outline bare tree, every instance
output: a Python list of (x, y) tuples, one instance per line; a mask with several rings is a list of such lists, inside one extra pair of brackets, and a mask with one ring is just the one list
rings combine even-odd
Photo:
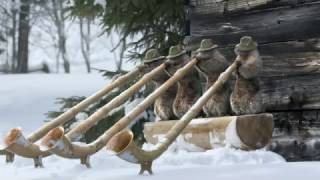
[[(81, 47), (81, 51), (84, 58), (88, 74), (89, 73), (91, 72), (90, 55), (90, 50), (91, 36), (90, 38), (91, 30), (91, 20), (88, 16), (87, 18), (79, 17), (80, 21), (79, 23), (80, 27), (80, 31)], [(86, 27), (86, 32), (84, 32), (84, 24)], [(85, 22), (83, 21), (86, 20)]]
[(11, 38), (12, 44), (11, 55), (12, 53), (11, 62), (11, 71), (14, 72), (17, 65), (17, 52), (16, 37), (17, 21), (17, 14), (18, 12), (15, 4), (15, 0), (12, 0), (11, 11), (12, 17), (11, 15), (12, 25)]
[(19, 19), (18, 38), (18, 64), (17, 71), (15, 72), (22, 73), (27, 73), (28, 71), (28, 63), (29, 39), (30, 25), (29, 27), (30, 17), (30, 0), (21, 0), (20, 3)]
[[(6, 52), (5, 66), (5, 70), (4, 67), (1, 69), (6, 71), (6, 73), (10, 73), (15, 72), (15, 71), (17, 67), (17, 24), (18, 14), (19, 8), (20, 10), (19, 3), (15, 0), (5, 0), (0, 4), (1, 22), (0, 27), (1, 25), (1, 32), (3, 32), (3, 35), (6, 40), (5, 42), (7, 47), (3, 50)], [(8, 47), (10, 46), (11, 48)]]
[(58, 34), (59, 48), (63, 61), (63, 64), (65, 73), (70, 73), (70, 62), (67, 54), (66, 43), (65, 23), (66, 18), (66, 10), (64, 7), (63, 1), (59, 0), (52, 0), (53, 12), (54, 16), (54, 20), (57, 30)]
[(116, 72), (121, 72), (122, 68), (123, 60), (123, 54), (124, 52), (121, 47), (120, 53), (120, 57), (118, 60), (117, 55), (118, 57), (116, 50), (116, 49), (118, 46), (119, 45), (115, 45), (114, 40), (113, 34), (110, 34), (110, 38), (112, 47), (113, 49), (110, 51), (113, 52), (113, 56), (114, 62), (116, 66)]
[(44, 6), (45, 9), (55, 26), (56, 27), (57, 35), (57, 46), (58, 50), (57, 55), (57, 68), (58, 70), (60, 56), (62, 57), (64, 70), (65, 73), (70, 73), (70, 62), (67, 51), (66, 44), (67, 39), (65, 30), (65, 26), (67, 18), (67, 11), (63, 0), (51, 0), (50, 3), (45, 3)]

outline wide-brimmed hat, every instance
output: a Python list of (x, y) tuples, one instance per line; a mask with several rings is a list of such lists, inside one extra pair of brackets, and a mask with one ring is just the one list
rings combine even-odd
[(143, 60), (143, 63), (148, 63), (163, 59), (165, 58), (164, 56), (160, 56), (160, 55), (157, 49), (151, 49), (147, 51), (145, 56)]
[(204, 39), (201, 41), (200, 48), (196, 50), (198, 51), (196, 52), (208, 51), (214, 49), (218, 47), (218, 45), (214, 44), (211, 39)]
[(252, 38), (253, 37), (247, 36), (245, 36), (240, 39), (240, 43), (236, 45), (236, 48), (240, 51), (251, 51), (256, 49), (258, 45)]
[(171, 46), (169, 52), (168, 56), (166, 57), (169, 59), (175, 58), (180, 56), (186, 53), (186, 51), (179, 45), (175, 45), (177, 46)]

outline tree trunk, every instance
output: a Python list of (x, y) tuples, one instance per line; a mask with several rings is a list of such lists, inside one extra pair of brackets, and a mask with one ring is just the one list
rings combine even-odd
[(66, 43), (65, 26), (65, 13), (63, 5), (63, 1), (57, 0), (52, 0), (52, 5), (53, 7), (52, 12), (54, 16), (54, 21), (57, 29), (58, 35), (58, 47), (62, 57), (63, 61), (63, 65), (65, 73), (70, 73), (70, 66), (69, 59), (67, 55)]
[(17, 72), (20, 73), (27, 73), (28, 71), (28, 45), (29, 33), (30, 29), (29, 24), (30, 5), (30, 1), (28, 0), (21, 0), (20, 10), (19, 17), (19, 30), (18, 44), (18, 63)]
[(81, 51), (84, 58), (88, 74), (89, 73), (91, 72), (90, 57), (90, 22), (91, 22), (89, 18), (87, 20), (87, 24), (86, 22), (87, 28), (87, 34), (85, 34), (83, 28), (84, 22), (82, 17), (80, 17), (80, 26), (81, 44)]
[[(17, 15), (17, 11), (15, 6), (13, 5), (12, 6), (12, 11), (11, 9), (12, 13), (12, 53), (11, 68), (11, 72), (15, 72), (16, 71), (17, 63), (17, 58), (16, 41), (16, 35), (17, 21), (16, 17)], [(15, 0), (12, 0), (12, 2), (14, 5), (15, 1)]]

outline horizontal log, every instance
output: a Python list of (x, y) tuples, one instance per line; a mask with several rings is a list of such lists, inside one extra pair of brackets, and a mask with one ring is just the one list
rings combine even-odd
[(319, 110), (304, 110), (302, 111), (297, 111), (275, 112), (273, 114), (275, 123), (275, 127), (271, 144), (267, 149), (277, 153), (283, 156), (287, 161), (293, 161), (320, 160), (320, 140), (319, 142), (320, 134), (320, 127)]
[[(259, 45), (259, 49), (263, 62), (263, 69), (261, 75), (261, 90), (263, 94), (263, 101), (267, 110), (286, 110), (309, 109), (316, 109), (320, 108), (320, 60), (319, 41), (311, 39), (306, 41), (294, 41), (274, 43)], [(235, 54), (233, 50), (233, 46), (227, 46), (219, 49), (226, 57), (230, 63), (235, 59)]]
[(279, 111), (269, 112), (273, 114), (274, 118), (275, 125), (274, 138), (279, 138), (288, 136), (299, 137), (305, 139), (309, 139), (311, 138), (320, 136), (320, 110), (298, 110), (294, 111)]
[[(266, 77), (281, 76), (277, 78), (285, 78), (288, 76), (310, 75), (316, 74), (314, 75), (316, 75), (320, 73), (320, 53), (292, 53), (296, 56), (291, 58), (290, 54), (286, 54), (275, 56), (262, 56), (263, 60), (263, 68), (262, 77)], [(287, 78), (291, 78), (292, 77), (287, 77)]]
[(278, 7), (287, 6), (292, 6), (290, 7), (296, 6), (300, 4), (302, 4), (319, 1), (320, 0), (222, 0), (218, 1), (214, 0), (190, 0), (190, 4), (192, 11), (193, 14), (201, 15), (208, 14), (213, 14), (220, 15), (224, 14), (235, 13), (244, 12), (252, 10), (263, 9)]
[(313, 38), (320, 38), (320, 2), (313, 2), (315, 3), (297, 5), (296, 7), (289, 7), (273, 8), (265, 10), (260, 10), (234, 15), (215, 16), (211, 14), (203, 15), (191, 14), (190, 21), (191, 37), (188, 43), (197, 44), (204, 38), (211, 38), (216, 43), (222, 46), (233, 45), (237, 43), (242, 36), (247, 35), (251, 35), (261, 44), (265, 44), (275, 42), (283, 42), (308, 39)]
[[(315, 74), (305, 75), (279, 76), (260, 77), (260, 87), (262, 95), (262, 100), (267, 112), (278, 111), (294, 111), (309, 110), (320, 109), (320, 73)], [(229, 85), (234, 88), (234, 78)]]
[[(194, 119), (191, 121), (179, 136), (178, 140), (182, 138), (183, 141), (194, 145), (203, 149), (210, 149), (225, 145), (226, 142), (238, 148), (243, 149), (255, 149), (263, 147), (269, 142), (272, 136), (273, 124), (273, 115), (266, 113), (264, 114), (247, 115), (237, 116), (229, 116), (212, 118)], [(154, 144), (156, 144), (160, 141), (162, 136), (166, 135), (171, 128), (178, 122), (176, 121), (161, 121), (159, 122), (150, 122), (144, 124), (144, 132), (147, 142)]]

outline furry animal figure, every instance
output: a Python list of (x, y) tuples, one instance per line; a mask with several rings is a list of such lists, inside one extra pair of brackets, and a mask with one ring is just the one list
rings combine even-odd
[[(173, 109), (173, 104), (177, 91), (177, 86), (175, 85), (171, 87), (170, 87), (167, 91), (155, 100), (154, 107), (154, 111), (156, 115), (156, 121), (159, 120), (173, 120), (177, 118), (174, 114)], [(148, 50), (144, 59), (145, 72), (149, 72), (159, 66), (163, 63), (165, 63), (166, 59), (164, 56), (160, 56), (159, 52), (155, 49), (151, 49), (149, 50)], [(152, 82), (155, 84), (156, 88), (160, 87), (163, 83), (167, 81), (170, 77), (164, 70), (163, 72), (159, 74), (155, 77), (153, 77)]]
[[(197, 68), (194, 68), (188, 72), (186, 76), (185, 76), (180, 80), (178, 82), (178, 90), (176, 96), (174, 100), (173, 107), (174, 114), (179, 118), (181, 118), (191, 107), (198, 99), (201, 96), (202, 92), (201, 84), (199, 75), (196, 69)], [(184, 51), (185, 50), (180, 49), (176, 46), (174, 46), (170, 48), (169, 56), (167, 58), (170, 60), (171, 64), (167, 69), (167, 71), (169, 75), (173, 75), (177, 70), (181, 68), (186, 64), (187, 64), (190, 58)], [(173, 53), (174, 49), (174, 48), (178, 49), (177, 53)]]
[[(206, 90), (210, 88), (216, 81), (221, 73), (228, 67), (228, 63), (224, 56), (215, 48), (218, 47), (209, 40), (206, 39), (201, 42), (201, 45), (196, 56), (197, 59), (199, 59), (197, 66), (198, 71), (206, 78)], [(230, 105), (229, 101), (231, 92), (230, 87), (227, 82), (223, 87), (216, 91), (216, 92), (208, 101), (203, 108), (204, 113), (209, 117), (222, 116), (228, 114), (230, 109)]]
[(14, 140), (18, 140), (16, 139), (18, 138), (22, 135), (22, 131), (21, 128), (15, 128), (11, 130), (6, 136), (4, 140), (4, 143), (8, 146), (16, 141)]
[(241, 43), (236, 46), (235, 51), (237, 55), (237, 60), (240, 64), (240, 65), (236, 72), (236, 81), (234, 89), (230, 99), (232, 111), (237, 115), (248, 114), (253, 114), (262, 112), (263, 108), (261, 95), (259, 81), (259, 74), (262, 69), (262, 61), (260, 57), (259, 53), (257, 49), (257, 44), (253, 41), (252, 41), (251, 37), (243, 37), (240, 42)]
[[(178, 89), (177, 85), (173, 85), (175, 86), (170, 87), (167, 91), (155, 100), (154, 107), (154, 111), (157, 117), (156, 118), (157, 122), (159, 120), (175, 120), (176, 118), (173, 111), (173, 103), (176, 96), (177, 90)], [(160, 87), (163, 83), (167, 81), (170, 77), (166, 72), (163, 72), (152, 79), (152, 81), (155, 85), (156, 88)], [(147, 72), (150, 71), (165, 62), (166, 60), (164, 57), (163, 59), (147, 63), (145, 63)]]
[(41, 143), (41, 144), (51, 148), (52, 146), (53, 148), (53, 144), (51, 143), (54, 143), (61, 138), (64, 134), (64, 129), (62, 127), (58, 127), (53, 129), (43, 138), (43, 139)]

